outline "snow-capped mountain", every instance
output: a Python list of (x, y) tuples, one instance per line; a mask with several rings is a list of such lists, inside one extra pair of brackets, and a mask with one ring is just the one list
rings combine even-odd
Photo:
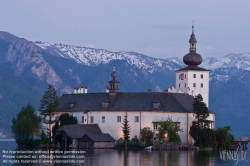
[[(157, 71), (161, 71), (165, 70), (174, 71), (181, 68), (185, 66), (183, 62), (179, 59), (175, 57), (163, 59), (159, 58), (153, 58), (148, 56), (133, 52), (112, 52), (107, 50), (68, 45), (62, 44), (53, 44), (45, 42), (33, 42), (37, 45), (47, 51), (62, 58), (71, 59), (80, 64), (88, 66), (97, 66), (102, 64), (106, 64), (114, 60), (123, 60), (127, 61), (131, 65), (135, 65), (139, 69), (144, 69), (151, 74)], [(213, 57), (204, 59), (202, 64), (200, 66), (207, 69), (211, 70), (210, 76), (210, 80), (222, 81), (224, 82), (228, 80), (232, 76), (240, 74), (246, 70), (250, 70), (250, 53), (246, 54), (230, 54), (225, 56), (221, 58), (215, 58)]]
[(55, 54), (58, 56), (69, 59), (73, 59), (76, 62), (83, 65), (92, 66), (97, 66), (101, 64), (106, 64), (113, 60), (126, 60), (130, 65), (134, 65), (138, 68), (141, 69), (145, 69), (149, 72), (152, 73), (155, 71), (159, 71), (167, 69), (173, 71), (179, 69), (180, 66), (183, 66), (183, 63), (177, 58), (170, 58), (166, 59), (154, 58), (148, 56), (133, 52), (112, 52), (107, 50), (91, 48), (76, 46), (60, 44), (52, 44), (44, 42), (33, 42), (36, 44), (40, 47), (51, 53)]
[[(40, 47), (58, 56), (65, 58), (72, 59), (76, 62), (83, 65), (92, 66), (92, 65), (97, 66), (101, 64), (106, 64), (113, 60), (126, 60), (129, 64), (134, 65), (140, 69), (141, 68), (146, 69), (152, 73), (156, 70), (163, 70), (166, 68), (173, 71), (179, 69), (176, 65), (179, 66), (184, 66), (183, 61), (175, 57), (163, 59), (159, 58), (153, 58), (148, 56), (133, 52), (112, 52), (107, 50), (76, 46), (71, 45), (59, 44), (60, 43), (53, 44), (45, 42), (33, 42)], [(221, 58), (215, 58), (213, 57), (204, 59), (201, 66), (207, 69), (212, 70), (220, 68), (235, 68), (245, 70), (250, 70), (250, 53), (243, 54), (229, 54)]]
[(247, 53), (243, 54), (229, 54), (221, 58), (215, 59), (217, 58), (208, 58), (204, 59), (203, 63), (200, 65), (203, 66), (205, 68), (212, 70), (220, 68), (235, 68), (243, 70), (249, 70), (250, 72), (250, 53)]

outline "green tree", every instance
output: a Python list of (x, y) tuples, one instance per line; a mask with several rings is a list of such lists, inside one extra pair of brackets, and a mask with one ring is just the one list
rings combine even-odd
[(23, 106), (21, 110), (17, 115), (17, 118), (13, 118), (12, 120), (12, 124), (11, 129), (12, 127), (12, 132), (16, 141), (18, 145), (24, 144), (27, 145), (32, 143), (34, 139), (34, 136), (38, 136), (39, 134), (39, 124), (41, 120), (40, 117), (35, 114), (35, 110), (33, 106), (31, 104), (27, 104), (24, 108)]
[(140, 141), (144, 143), (146, 147), (147, 146), (150, 146), (154, 143), (152, 143), (154, 135), (154, 132), (148, 127), (143, 127), (145, 128), (141, 129), (140, 134)]
[(116, 142), (116, 147), (119, 148), (123, 148), (124, 146), (124, 139), (123, 138), (119, 138)]
[(209, 124), (211, 123), (207, 119), (209, 115), (209, 111), (206, 104), (203, 101), (203, 99), (201, 95), (199, 93), (194, 99), (193, 106), (193, 110), (195, 114), (195, 118), (196, 120), (192, 122), (192, 126), (190, 128), (190, 134), (193, 138), (195, 141), (194, 145), (198, 146), (201, 148), (212, 147), (216, 147), (217, 145), (215, 131), (209, 128)]
[(216, 148), (218, 143), (217, 144), (215, 131), (209, 128), (206, 128), (202, 129), (198, 127), (193, 125), (193, 126), (190, 127), (190, 135), (194, 138), (195, 142), (194, 145), (199, 147), (202, 148), (212, 147)]
[(123, 133), (123, 137), (125, 144), (125, 149), (127, 149), (127, 145), (130, 137), (130, 127), (128, 119), (127, 120), (128, 115), (126, 115), (128, 114), (124, 115), (124, 119), (122, 125), (123, 123), (122, 129)]
[(181, 142), (180, 136), (179, 136), (178, 132), (182, 132), (183, 131), (180, 127), (178, 123), (172, 121), (172, 120), (169, 116), (167, 119), (158, 121), (157, 123), (159, 124), (158, 133), (155, 135), (158, 137), (159, 141), (165, 140), (171, 142)]
[(228, 149), (226, 150), (230, 149), (231, 146), (234, 142), (234, 137), (228, 132), (231, 131), (231, 126), (225, 126), (223, 127), (218, 127), (216, 130), (216, 138), (218, 142), (218, 148), (221, 149)]
[(57, 120), (54, 116), (56, 113), (56, 108), (58, 105), (58, 98), (57, 93), (53, 85), (49, 84), (47, 90), (44, 95), (40, 102), (40, 110), (39, 108), (40, 114), (41, 114), (43, 119), (43, 123), (48, 124), (49, 126), (49, 128), (47, 128), (47, 134), (49, 138), (50, 141), (51, 139), (51, 125), (55, 123)]
[(139, 147), (140, 142), (136, 134), (135, 137), (131, 140), (130, 145), (134, 147)]
[[(76, 124), (78, 123), (77, 119), (71, 115), (70, 115), (67, 113), (60, 115), (57, 122), (55, 124), (52, 129), (52, 132), (54, 135), (59, 128), (60, 127), (64, 126), (62, 125)], [(60, 126), (59, 124), (60, 121)]]
[(203, 99), (201, 95), (199, 93), (194, 99), (193, 106), (193, 110), (195, 113), (195, 117), (196, 121), (193, 122), (193, 125), (197, 125), (198, 127), (203, 129), (204, 128), (209, 128), (209, 120), (208, 122), (207, 118), (209, 115), (209, 111), (206, 104), (203, 101)]

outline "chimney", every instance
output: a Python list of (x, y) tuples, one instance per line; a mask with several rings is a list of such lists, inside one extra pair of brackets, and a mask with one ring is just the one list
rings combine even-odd
[(78, 90), (77, 89), (77, 94), (80, 94), (81, 92), (81, 88), (77, 88)]
[(74, 88), (73, 93), (73, 94), (77, 94), (78, 92), (78, 88)]
[(84, 93), (84, 87), (82, 85), (80, 88), (80, 92), (81, 94)]
[(85, 93), (87, 93), (88, 89), (89, 88), (85, 86), (84, 89), (85, 87), (84, 92)]
[(151, 93), (153, 91), (150, 89), (148, 89), (148, 93)]
[(80, 89), (81, 89), (80, 92), (81, 94), (85, 93), (86, 94), (88, 89), (87, 88), (86, 86), (81, 86)]
[(81, 86), (80, 88), (76, 88), (76, 86), (73, 90), (73, 94), (81, 94), (85, 93), (86, 94), (88, 90), (89, 89), (85, 86)]

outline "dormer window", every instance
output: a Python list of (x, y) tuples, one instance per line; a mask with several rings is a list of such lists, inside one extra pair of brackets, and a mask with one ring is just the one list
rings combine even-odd
[(160, 103), (161, 102), (154, 102), (153, 105), (153, 109), (159, 109)]
[(106, 109), (108, 106), (109, 102), (102, 102), (102, 109)]
[(75, 105), (75, 103), (69, 103), (68, 105), (70, 109), (74, 107)]

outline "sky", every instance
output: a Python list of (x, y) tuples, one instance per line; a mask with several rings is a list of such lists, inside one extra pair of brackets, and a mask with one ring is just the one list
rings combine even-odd
[(44, 0), (40, 1), (28, 0), (21, 0), (15, 1), (5, 0), (1, 0), (0, 11), (0, 31), (6, 31), (19, 37), (34, 41), (40, 41), (52, 43), (59, 43), (103, 49), (114, 51), (129, 51), (136, 52), (153, 57), (161, 58), (182, 57), (189, 52), (189, 45), (188, 41), (192, 31), (192, 22), (194, 22), (194, 30), (197, 41), (197, 51), (203, 58), (212, 57), (222, 57), (231, 53), (250, 53), (250, 0), (153, 0), (72, 0)]

